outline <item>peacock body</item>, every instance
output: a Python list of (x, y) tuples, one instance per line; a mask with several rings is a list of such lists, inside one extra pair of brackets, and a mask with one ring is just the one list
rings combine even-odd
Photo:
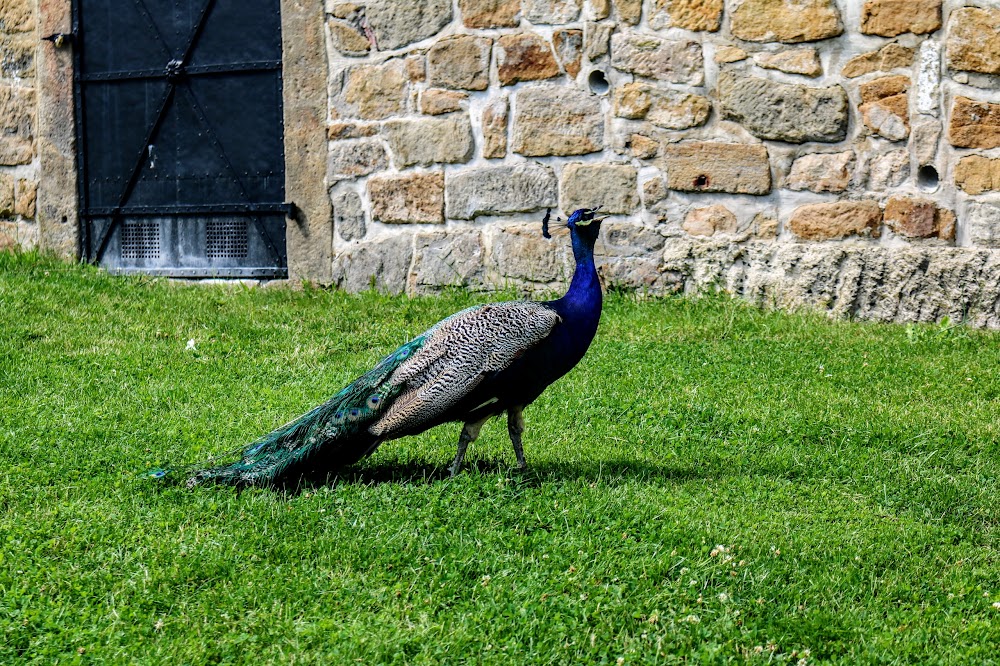
[[(476, 439), (483, 424), (488, 418), (507, 412), (508, 430), (520, 468), (525, 466), (521, 437), (524, 427), (522, 410), (539, 396), (544, 389), (575, 366), (584, 355), (596, 333), (602, 306), (602, 293), (592, 254), (601, 223), (595, 210), (580, 209), (567, 220), (577, 265), (569, 289), (561, 299), (547, 302), (515, 301), (476, 305), (448, 317), (379, 361), (374, 367), (323, 404), (243, 448), (237, 461), (192, 472), (187, 480), (189, 486), (211, 481), (239, 485), (272, 485), (319, 473), (332, 473), (371, 454), (382, 442), (421, 432), (444, 422), (464, 422), (451, 472), (459, 471), (468, 444)], [(161, 477), (168, 473), (157, 469), (150, 476)]]

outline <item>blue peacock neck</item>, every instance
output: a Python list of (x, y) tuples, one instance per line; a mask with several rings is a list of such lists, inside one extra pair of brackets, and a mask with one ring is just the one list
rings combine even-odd
[(583, 237), (576, 228), (571, 230), (573, 252), (576, 264), (575, 271), (569, 289), (563, 297), (552, 303), (555, 308), (571, 326), (578, 328), (578, 333), (585, 339), (588, 345), (596, 330), (602, 307), (602, 291), (594, 260), (594, 241), (589, 237), (592, 233), (596, 236), (597, 229), (587, 230), (587, 238)]

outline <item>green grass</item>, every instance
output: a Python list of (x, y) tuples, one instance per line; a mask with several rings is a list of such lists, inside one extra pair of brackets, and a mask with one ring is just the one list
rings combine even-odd
[(998, 476), (1000, 472), (1000, 336), (946, 325), (909, 327), (829, 321), (822, 315), (763, 312), (724, 298), (648, 300), (611, 294), (596, 341), (582, 364), (526, 410), (528, 473), (517, 474), (503, 422), (490, 423), (470, 450), (467, 471), (453, 480), (444, 477), (459, 431), (455, 425), (387, 444), (342, 481), (293, 495), (218, 487), (161, 488), (137, 474), (162, 462), (195, 462), (246, 443), (326, 398), (397, 344), (481, 297), (459, 294), (413, 299), (312, 290), (194, 287), (147, 279), (109, 277), (96, 270), (0, 254), (0, 663), (593, 663), (798, 663), (990, 663), (998, 662), (1000, 579)]

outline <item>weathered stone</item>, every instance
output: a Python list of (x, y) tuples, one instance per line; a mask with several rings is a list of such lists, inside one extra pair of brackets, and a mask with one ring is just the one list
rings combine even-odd
[(25, 218), (31, 219), (35, 217), (38, 182), (34, 180), (24, 179), (18, 179), (16, 185), (14, 195), (14, 213)]
[(346, 21), (335, 19), (328, 19), (327, 24), (331, 40), (332, 46), (343, 55), (360, 57), (368, 54), (371, 48), (371, 44), (365, 34), (354, 25)]
[(861, 21), (861, 33), (892, 37), (904, 33), (924, 34), (936, 31), (941, 25), (941, 0), (866, 0), (862, 10)]
[(585, 24), (584, 35), (584, 52), (589, 60), (595, 61), (608, 53), (610, 38), (615, 26), (614, 24), (589, 22)]
[(534, 33), (518, 33), (501, 36), (497, 41), (496, 55), (498, 75), (501, 85), (511, 85), (518, 82), (551, 78), (560, 74), (560, 70), (548, 40)]
[(723, 6), (723, 0), (654, 0), (649, 21), (652, 28), (657, 30), (675, 27), (695, 31), (707, 31), (714, 32), (719, 29)]
[(353, 2), (336, 2), (328, 10), (333, 17), (339, 19), (348, 19), (353, 20), (361, 16), (364, 8), (360, 5)]
[(770, 213), (758, 212), (754, 217), (751, 223), (753, 233), (757, 238), (764, 239), (773, 239), (777, 237), (779, 228), (779, 220)]
[(907, 91), (911, 80), (905, 76), (891, 76), (877, 79), (859, 86), (862, 104), (859, 108), (864, 122), (872, 131), (890, 140), (896, 141), (904, 139), (909, 133), (909, 103)]
[(0, 221), (0, 251), (21, 250), (27, 250), (39, 247), (39, 224), (18, 219), (13, 221)]
[(635, 211), (639, 203), (637, 184), (637, 170), (632, 165), (570, 163), (563, 168), (560, 189), (561, 208), (567, 214), (580, 208), (601, 207), (602, 212), (609, 214), (630, 214)]
[(599, 151), (603, 148), (604, 122), (599, 98), (580, 91), (562, 86), (540, 86), (521, 89), (517, 93), (513, 123), (513, 152), (527, 156), (574, 155)]
[(700, 44), (692, 41), (670, 41), (652, 35), (636, 33), (614, 33), (611, 38), (611, 50), (612, 66), (620, 70), (651, 78), (677, 83), (684, 83), (697, 86), (704, 82), (703, 57)]
[(808, 240), (827, 240), (838, 239), (853, 235), (878, 237), (883, 212), (875, 201), (864, 200), (862, 201), (840, 201), (805, 205), (796, 208), (788, 222), (789, 229), (800, 238)]
[(471, 28), (489, 28), (516, 27), (519, 23), (519, 17), (521, 6), (520, 0), (459, 0), (458, 4), (464, 26)]
[(616, 287), (657, 291), (662, 291), (666, 286), (664, 276), (660, 269), (660, 258), (666, 239), (653, 228), (628, 222), (606, 221), (602, 227), (602, 251), (597, 261), (597, 268), (605, 287)]
[(33, 154), (34, 120), (36, 109), (36, 97), (34, 89), (0, 85), (0, 165), (13, 165), (30, 163)]
[(432, 89), (422, 91), (420, 99), (421, 112), (428, 115), (440, 115), (461, 110), (463, 102), (468, 99), (468, 94), (454, 90)]
[(993, 74), (1000, 74), (1000, 8), (996, 7), (987, 9), (965, 7), (955, 9), (950, 15), (947, 45), (947, 56), (948, 64), (952, 69)]
[(669, 193), (666, 184), (665, 180), (662, 176), (658, 175), (657, 176), (644, 182), (642, 186), (642, 198), (644, 205), (648, 207), (658, 203), (666, 199)]
[(921, 114), (937, 116), (939, 112), (940, 98), (939, 90), (940, 80), (941, 44), (932, 40), (926, 40), (920, 46), (918, 62), (916, 111)]
[(375, 289), (392, 294), (398, 294), (404, 291), (411, 262), (413, 239), (408, 235), (394, 235), (386, 238), (363, 241), (349, 245), (335, 256), (333, 262), (333, 280), (338, 287), (352, 293)]
[(346, 139), (364, 138), (374, 136), (378, 134), (379, 129), (376, 124), (361, 124), (349, 122), (338, 122), (340, 121), (329, 124), (327, 130), (327, 138), (334, 141)]
[(868, 188), (875, 191), (882, 191), (898, 187), (909, 177), (910, 171), (909, 165), (910, 161), (909, 151), (901, 149), (872, 157), (869, 171)]
[(417, 234), (415, 238), (415, 252), (409, 287), (409, 293), (428, 293), (444, 287), (465, 287), (482, 284), (484, 264), (484, 251), (481, 232), (477, 230), (464, 230), (445, 232), (430, 232)]
[(15, 185), (15, 181), (13, 177), (6, 174), (0, 173), (0, 217), (10, 217), (14, 215), (15, 200), (14, 195)]
[(399, 59), (392, 59), (380, 65), (360, 65), (352, 67), (346, 74), (346, 81), (343, 93), (343, 100), (350, 106), (348, 111), (352, 111), (359, 117), (365, 119), (379, 120), (401, 113), (405, 110), (407, 95), (406, 78), (403, 61)]
[(798, 157), (792, 164), (790, 172), (785, 182), (785, 187), (794, 190), (807, 190), (815, 192), (844, 192), (850, 183), (852, 164), (854, 160), (854, 154), (851, 150), (839, 153), (811, 154)]
[(574, 29), (572, 30), (558, 30), (553, 33), (553, 45), (559, 62), (568, 75), (572, 78), (576, 78), (581, 68), (583, 37), (583, 31)]
[(1000, 247), (1000, 206), (991, 203), (979, 202), (972, 202), (967, 206), (964, 222), (968, 231), (969, 239), (973, 245), (981, 247)]
[(523, 16), (530, 22), (534, 24), (559, 24), (572, 22), (576, 20), (580, 14), (581, 4), (580, 0), (523, 0)]
[(809, 141), (836, 142), (846, 138), (848, 120), (848, 104), (846, 92), (839, 86), (813, 88), (801, 85), (778, 83), (758, 77), (739, 77), (730, 72), (722, 72), (719, 77), (719, 95), (724, 117), (740, 123), (755, 136), (764, 139), (801, 143)]
[(490, 215), (529, 212), (556, 205), (557, 179), (550, 168), (533, 163), (516, 164), (479, 168), (448, 175), (447, 184), (447, 217), (454, 219), (472, 219), (481, 215)]
[(332, 144), (329, 149), (327, 165), (327, 178), (329, 182), (347, 178), (354, 178), (372, 173), (385, 168), (388, 162), (385, 149), (380, 139), (364, 139), (353, 141), (339, 141)]
[(368, 181), (368, 195), (371, 202), (372, 217), (375, 221), (394, 224), (419, 223), (444, 223), (444, 176), (442, 172), (394, 174), (374, 176)]
[(898, 234), (908, 238), (925, 238), (936, 237), (946, 240), (954, 239), (955, 223), (955, 216), (952, 211), (940, 208), (932, 201), (925, 199), (895, 196), (888, 199), (883, 215), (886, 225)]
[(711, 236), (717, 233), (735, 233), (738, 228), (737, 220), (734, 214), (723, 205), (716, 204), (710, 206), (692, 209), (685, 217), (682, 227), (688, 234), (696, 236)]
[(346, 241), (358, 240), (364, 237), (366, 233), (365, 215), (359, 194), (353, 190), (345, 190), (331, 195), (333, 211), (334, 227), (340, 237)]
[(939, 122), (935, 120), (930, 120), (916, 123), (912, 129), (912, 136), (911, 147), (916, 156), (918, 164), (923, 165), (932, 163), (936, 157), (938, 144), (941, 133), (941, 126)]
[(508, 110), (509, 106), (507, 97), (501, 97), (493, 100), (484, 107), (482, 116), (483, 156), (488, 159), (496, 159), (505, 157), (507, 152), (507, 140)]
[(639, 23), (641, 16), (642, 4), (642, 0), (613, 0), (618, 19), (623, 23), (629, 25), (635, 25)]
[(31, 34), (5, 35), (0, 34), (0, 78), (15, 79), (31, 78), (35, 76), (35, 54), (36, 40)]
[(717, 48), (714, 57), (714, 61), (718, 64), (723, 64), (741, 61), (747, 59), (748, 55), (743, 49), (729, 45), (724, 45)]
[(406, 75), (408, 80), (415, 83), (426, 81), (426, 57), (423, 55), (409, 55), (404, 60)]
[(1000, 104), (984, 102), (978, 102), (962, 96), (956, 96), (953, 104), (949, 128), (949, 140), (952, 145), (960, 147), (988, 149), (1000, 146)]
[(908, 67), (913, 64), (914, 50), (895, 43), (891, 43), (878, 50), (853, 57), (842, 69), (842, 75), (846, 77), (851, 78), (878, 71), (889, 71), (896, 68)]
[(665, 146), (663, 164), (667, 172), (668, 186), (674, 190), (694, 192), (724, 192), (762, 195), (770, 191), (771, 180), (767, 149), (761, 144), (739, 144), (704, 142), (684, 142)]
[(632, 134), (629, 138), (629, 148), (632, 155), (639, 159), (652, 159), (657, 155), (660, 145), (658, 141), (649, 137), (639, 134)]
[(764, 52), (755, 55), (755, 61), (758, 66), (767, 69), (772, 69), (793, 74), (799, 74), (811, 77), (816, 77), (822, 74), (822, 67), (816, 49), (808, 48), (770, 53)]
[(1000, 190), (1000, 158), (990, 158), (980, 155), (969, 155), (960, 159), (955, 166), (954, 175), (956, 185), (968, 194), (977, 195), (989, 191)]
[(494, 227), (487, 230), (491, 237), (492, 252), (488, 262), (493, 272), (499, 275), (498, 286), (509, 284), (510, 279), (531, 283), (549, 284), (567, 279), (570, 272), (567, 260), (567, 243), (560, 234), (550, 242), (541, 237), (541, 225), (537, 222), (531, 222)]
[(645, 119), (655, 125), (668, 129), (683, 129), (703, 125), (707, 120), (711, 111), (711, 105), (707, 98), (679, 91), (661, 88), (642, 82), (633, 82), (617, 87), (614, 92), (613, 107), (614, 114), (619, 117), (631, 119)]
[(377, 47), (382, 50), (395, 49), (433, 36), (452, 20), (452, 0), (423, 0), (419, 2), (401, 2), (397, 0), (365, 0), (366, 19), (375, 34)]
[(7, 0), (0, 4), (0, 32), (7, 33), (28, 32), (35, 29), (34, 10), (34, 3), (29, 0)]
[(436, 163), (459, 163), (468, 161), (473, 156), (474, 144), (470, 122), (467, 113), (457, 113), (433, 118), (411, 119), (395, 119), (385, 122), (382, 130), (391, 150), (393, 163), (399, 168), (415, 165), (428, 165)]
[(814, 41), (837, 36), (843, 32), (839, 11), (833, 0), (744, 0), (735, 5), (731, 14), (731, 29), (734, 36), (747, 41), (796, 43)]
[(490, 52), (493, 40), (469, 35), (455, 35), (440, 39), (432, 46), (427, 55), (429, 83), (434, 86), (472, 90), (486, 90), (489, 80)]
[(588, 0), (592, 18), (596, 20), (604, 19), (610, 17), (611, 7), (611, 0)]

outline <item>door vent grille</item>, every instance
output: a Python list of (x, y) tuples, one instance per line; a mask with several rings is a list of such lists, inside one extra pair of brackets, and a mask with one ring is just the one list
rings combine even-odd
[(246, 258), (248, 254), (248, 226), (246, 220), (211, 220), (207, 222), (206, 235), (207, 246), (206, 253), (208, 258), (228, 258), (239, 259)]
[(161, 257), (160, 232), (160, 227), (158, 223), (151, 221), (141, 221), (139, 222), (124, 222), (121, 227), (121, 258), (126, 259), (155, 259)]

